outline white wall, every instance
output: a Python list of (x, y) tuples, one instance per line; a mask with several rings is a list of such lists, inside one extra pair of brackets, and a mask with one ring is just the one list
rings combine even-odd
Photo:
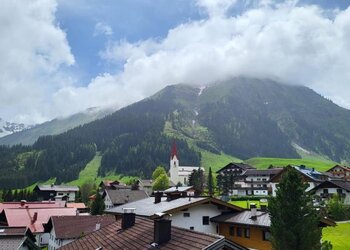
[(107, 192), (104, 200), (106, 210), (107, 209), (113, 208), (114, 207), (112, 202)]
[[(183, 211), (175, 213), (171, 218), (173, 227), (174, 226), (176, 226), (188, 229), (190, 229), (190, 227), (194, 227), (195, 232), (196, 231), (208, 233), (216, 233), (216, 224), (209, 221), (209, 225), (203, 225), (202, 220), (203, 222), (203, 216), (209, 216), (209, 219), (213, 217), (221, 214), (221, 211), (215, 205), (211, 204), (204, 204), (191, 208), (190, 207), (187, 211)], [(190, 213), (190, 217), (184, 217), (184, 213)]]
[[(337, 188), (320, 188), (322, 189), (318, 189), (315, 194), (320, 196), (324, 193), (324, 189), (328, 189), (328, 194), (337, 194)], [(346, 195), (345, 196), (344, 203), (346, 204), (350, 204), (350, 192), (345, 191), (347, 190), (342, 189), (342, 193)]]

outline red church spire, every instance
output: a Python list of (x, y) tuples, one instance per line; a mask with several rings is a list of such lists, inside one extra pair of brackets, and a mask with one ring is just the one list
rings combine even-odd
[(173, 159), (175, 155), (178, 159), (176, 144), (174, 139), (172, 148), (171, 153), (171, 159)]

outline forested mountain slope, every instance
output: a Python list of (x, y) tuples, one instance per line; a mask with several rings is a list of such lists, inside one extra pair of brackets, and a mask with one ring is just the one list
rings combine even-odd
[(337, 162), (349, 161), (350, 123), (350, 111), (339, 107), (306, 87), (279, 84), (273, 81), (244, 78), (236, 78), (229, 81), (201, 88), (181, 84), (169, 86), (149, 98), (124, 108), (106, 117), (73, 129), (58, 135), (41, 137), (31, 146), (1, 147), (0, 152), (0, 186), (5, 187), (23, 187), (34, 181), (57, 177), (58, 182), (65, 182), (75, 179), (86, 164), (98, 151), (102, 156), (99, 174), (103, 175), (111, 172), (148, 177), (159, 163), (168, 166), (170, 148), (175, 135), (179, 151), (181, 164), (199, 165), (201, 158), (201, 149), (215, 153), (221, 152), (244, 159), (255, 157), (267, 157), (298, 158), (300, 149), (324, 156)]

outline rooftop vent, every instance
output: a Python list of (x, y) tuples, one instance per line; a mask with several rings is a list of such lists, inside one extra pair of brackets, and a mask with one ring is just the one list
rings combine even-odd
[(163, 192), (160, 192), (158, 191), (154, 193), (155, 200), (154, 203), (156, 203), (156, 204), (161, 202), (161, 199), (163, 195)]

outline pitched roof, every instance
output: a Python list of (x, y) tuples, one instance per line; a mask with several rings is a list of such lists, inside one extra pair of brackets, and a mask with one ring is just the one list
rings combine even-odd
[(241, 168), (243, 170), (252, 169), (256, 169), (256, 168), (248, 164), (242, 163), (238, 163), (232, 162), (228, 164), (222, 168), (217, 171), (216, 172), (216, 173), (220, 173), (220, 172), (230, 168), (232, 167)]
[(21, 206), (21, 202), (6, 202), (0, 203), (0, 213), (6, 208), (25, 208), (27, 205), (28, 207), (29, 208), (61, 208), (65, 207), (66, 203), (65, 201), (51, 201), (33, 202), (27, 202), (23, 203), (22, 202), (23, 206)]
[(139, 200), (143, 199), (148, 197), (147, 193), (143, 190), (120, 189), (119, 189), (115, 190), (105, 190), (105, 193), (107, 193), (111, 200), (113, 204), (123, 204)]
[[(254, 220), (252, 217), (252, 211), (250, 210), (244, 210), (246, 211), (235, 213), (231, 213), (227, 214), (219, 215), (210, 219), (211, 221), (221, 223), (236, 224), (241, 225), (252, 226), (269, 228), (271, 223), (270, 216), (268, 212), (264, 211), (256, 211), (256, 217)], [(320, 218), (320, 222), (319, 226), (335, 226), (336, 224), (334, 221), (328, 218), (324, 217), (325, 218)]]
[(174, 140), (172, 147), (170, 159), (173, 159), (175, 155), (179, 160), (179, 158), (177, 154), (177, 150), (175, 141)]
[(100, 224), (100, 228), (101, 228), (115, 222), (115, 218), (112, 216), (52, 216), (49, 221), (44, 227), (46, 232), (50, 232), (52, 228), (54, 228), (55, 234), (57, 239), (74, 239), (91, 232), (96, 231), (96, 224)]
[(247, 211), (240, 212), (233, 214), (227, 214), (221, 215), (211, 218), (211, 221), (216, 222), (246, 225), (262, 227), (270, 227), (270, 217), (268, 213), (269, 212), (256, 211), (256, 219), (252, 219), (252, 212), (249, 210), (245, 210)]
[(218, 205), (225, 206), (232, 210), (238, 211), (242, 211), (243, 209), (234, 205), (224, 202), (215, 198), (209, 197), (194, 197), (188, 198), (190, 197), (179, 198), (174, 200), (168, 201), (166, 197), (162, 197), (161, 202), (157, 203), (154, 203), (155, 197), (150, 197), (134, 202), (133, 202), (116, 207), (110, 209), (105, 211), (106, 213), (115, 214), (123, 214), (123, 208), (135, 208), (135, 212), (137, 215), (149, 217), (153, 216), (156, 213), (171, 213), (175, 212), (191, 207), (207, 203), (217, 204)]
[(311, 192), (320, 188), (322, 188), (326, 186), (331, 186), (344, 189), (345, 190), (350, 192), (350, 183), (349, 181), (339, 180), (326, 180), (318, 185), (309, 191)]
[[(115, 222), (68, 244), (59, 249), (65, 250), (86, 249), (101, 249), (105, 250), (114, 249), (152, 249), (151, 245), (154, 241), (154, 222), (148, 219), (136, 217), (135, 225), (130, 228), (123, 230), (121, 228), (121, 219)], [(223, 236), (202, 233), (172, 226), (171, 231), (171, 239), (166, 243), (161, 244), (158, 248), (171, 250), (178, 249), (190, 250), (203, 249), (220, 249), (220, 246), (224, 244), (225, 240)]]
[(335, 168), (339, 167), (346, 171), (350, 171), (350, 167), (338, 165), (336, 165), (334, 166), (326, 171), (326, 172), (330, 172), (331, 171)]
[(11, 249), (16, 250), (20, 248), (20, 246), (28, 246), (30, 250), (31, 249), (39, 249), (39, 247), (35, 246), (34, 242), (36, 241), (35, 237), (27, 227), (7, 227), (1, 226), (0, 229), (0, 243), (1, 249), (5, 249), (7, 250)]
[(249, 169), (245, 170), (245, 171), (242, 175), (248, 176), (252, 176), (269, 175), (275, 175), (283, 171), (283, 168), (272, 168), (270, 169)]
[(141, 179), (139, 180), (141, 185), (145, 187), (152, 187), (153, 183), (153, 180), (149, 179)]
[(37, 189), (38, 189), (42, 191), (75, 191), (79, 191), (79, 190), (78, 186), (71, 186), (55, 185), (38, 185), (34, 188)]
[[(15, 226), (25, 226), (29, 227), (32, 232), (35, 233), (44, 232), (43, 224), (47, 223), (51, 216), (60, 215), (76, 215), (76, 208), (27, 208), (29, 209), (23, 208), (15, 208), (13, 209), (4, 209), (3, 213), (6, 219), (7, 224), (12, 227)], [(37, 212), (37, 218), (34, 222), (35, 214)]]
[(313, 168), (312, 169), (304, 167), (305, 166), (293, 166), (293, 167), (305, 176), (317, 182), (318, 181), (322, 181), (321, 177), (325, 175), (324, 174), (318, 171)]

